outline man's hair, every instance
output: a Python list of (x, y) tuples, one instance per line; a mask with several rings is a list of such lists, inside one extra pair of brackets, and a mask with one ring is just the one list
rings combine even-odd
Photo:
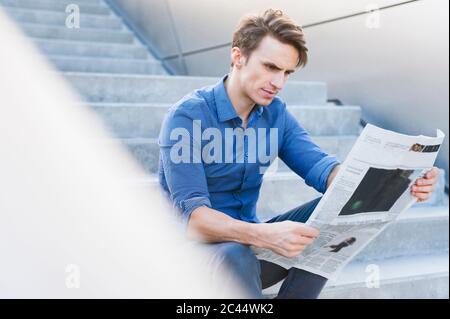
[(257, 49), (263, 38), (268, 35), (273, 37), (279, 41), (293, 46), (297, 49), (299, 56), (297, 67), (306, 65), (307, 61), (307, 49), (302, 28), (280, 10), (269, 9), (259, 16), (251, 15), (243, 17), (233, 35), (232, 47), (238, 47), (241, 51), (243, 55), (249, 58), (252, 52)]

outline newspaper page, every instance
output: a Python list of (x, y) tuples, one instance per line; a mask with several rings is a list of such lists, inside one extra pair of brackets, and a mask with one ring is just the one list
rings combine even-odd
[(287, 269), (295, 267), (329, 278), (335, 278), (346, 264), (403, 212), (417, 201), (408, 191), (416, 179), (422, 176), (433, 167), (439, 149), (445, 136), (439, 129), (436, 137), (418, 136), (410, 136), (390, 131), (368, 124), (363, 130), (332, 183), (324, 195), (306, 224), (312, 227), (320, 229), (320, 236), (299, 255), (293, 258), (286, 258), (267, 249), (253, 248), (258, 258), (278, 264)]

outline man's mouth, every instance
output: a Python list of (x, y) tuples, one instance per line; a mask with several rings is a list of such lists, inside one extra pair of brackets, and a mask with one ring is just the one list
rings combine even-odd
[(265, 89), (262, 89), (263, 92), (265, 97), (272, 98), (276, 95), (276, 92), (274, 91), (269, 90)]

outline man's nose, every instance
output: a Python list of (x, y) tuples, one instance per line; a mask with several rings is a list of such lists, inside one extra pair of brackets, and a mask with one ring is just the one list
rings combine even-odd
[(281, 91), (283, 87), (285, 80), (284, 75), (283, 73), (279, 73), (273, 78), (272, 79), (271, 84), (277, 91)]

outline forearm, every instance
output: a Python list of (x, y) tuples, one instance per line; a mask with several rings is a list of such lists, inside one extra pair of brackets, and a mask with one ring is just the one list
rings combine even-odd
[(327, 190), (336, 176), (341, 166), (340, 164), (338, 165), (336, 165), (331, 171), (327, 179)]
[(219, 211), (203, 206), (195, 209), (192, 213), (189, 219), (187, 233), (189, 237), (199, 239), (199, 240), (211, 243), (218, 242), (237, 242), (249, 245), (253, 245), (256, 241), (257, 235), (257, 224), (255, 224), (237, 220)]

